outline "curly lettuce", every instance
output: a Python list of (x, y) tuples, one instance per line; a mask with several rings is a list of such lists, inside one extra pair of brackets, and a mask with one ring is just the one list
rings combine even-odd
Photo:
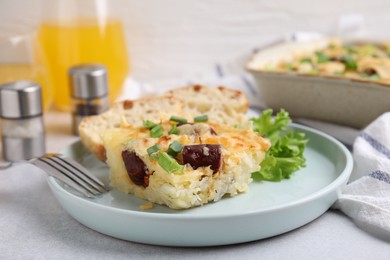
[(285, 179), (289, 179), (293, 172), (305, 167), (306, 159), (303, 154), (308, 140), (305, 138), (305, 134), (291, 129), (287, 129), (287, 127), (291, 122), (288, 112), (282, 109), (277, 113), (275, 117), (272, 117), (273, 109), (266, 109), (259, 117), (250, 119), (253, 121), (253, 130), (271, 141), (271, 146), (264, 159), (260, 164), (261, 168), (259, 171), (252, 173), (252, 178), (256, 181), (268, 181), (277, 182)]

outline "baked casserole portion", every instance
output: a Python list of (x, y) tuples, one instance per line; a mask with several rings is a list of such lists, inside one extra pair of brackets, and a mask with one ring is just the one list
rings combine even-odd
[(308, 51), (302, 50), (285, 59), (281, 59), (276, 63), (265, 64), (262, 69), (267, 71), (284, 72), (291, 72), (301, 74), (321, 75), (326, 76), (351, 78), (366, 81), (373, 81), (390, 84), (390, 42), (384, 43), (365, 43), (361, 42), (345, 43), (337, 39), (332, 39), (326, 46), (318, 49)]

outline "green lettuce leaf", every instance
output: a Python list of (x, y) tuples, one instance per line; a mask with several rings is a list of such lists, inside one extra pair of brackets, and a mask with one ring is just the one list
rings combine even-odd
[(280, 111), (275, 117), (272, 117), (272, 109), (267, 109), (257, 118), (252, 118), (253, 124), (253, 130), (271, 141), (271, 146), (260, 166), (261, 167), (260, 171), (254, 172), (252, 174), (252, 178), (256, 181), (271, 181), (275, 182), (290, 178), (291, 174), (296, 171), (305, 166), (306, 160), (303, 153), (308, 140), (305, 138), (305, 134), (294, 130), (287, 130), (287, 126), (291, 123), (291, 119), (286, 111), (282, 109)]

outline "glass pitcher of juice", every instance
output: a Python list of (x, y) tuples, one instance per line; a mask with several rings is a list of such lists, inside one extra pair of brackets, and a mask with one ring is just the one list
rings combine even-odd
[(69, 110), (70, 106), (70, 97), (69, 84), (67, 74), (69, 68), (79, 64), (88, 63), (99, 63), (106, 66), (108, 72), (109, 90), (109, 94), (111, 103), (117, 97), (121, 90), (130, 69), (123, 26), (120, 20), (112, 15), (108, 0), (57, 0), (53, 1), (46, 1), (46, 5), (44, 8), (44, 18), (38, 30), (38, 39), (45, 55), (45, 66), (48, 72), (49, 85), (53, 92), (53, 100), (56, 107), (62, 110)]

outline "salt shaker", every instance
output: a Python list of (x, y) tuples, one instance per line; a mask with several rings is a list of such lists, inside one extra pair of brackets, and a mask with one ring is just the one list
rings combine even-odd
[(72, 113), (72, 128), (73, 134), (78, 135), (78, 127), (83, 118), (87, 116), (96, 115), (106, 111), (109, 107), (108, 93), (107, 72), (105, 66), (98, 64), (83, 64), (72, 67), (68, 71), (69, 80), (70, 84), (71, 101)]
[(24, 160), (28, 160), (33, 158), (42, 156), (45, 152), (45, 133), (43, 121), (42, 99), (41, 94), (41, 87), (36, 83), (28, 81), (17, 81), (0, 85), (0, 112), (2, 132), (2, 148), (4, 160), (12, 162)]

